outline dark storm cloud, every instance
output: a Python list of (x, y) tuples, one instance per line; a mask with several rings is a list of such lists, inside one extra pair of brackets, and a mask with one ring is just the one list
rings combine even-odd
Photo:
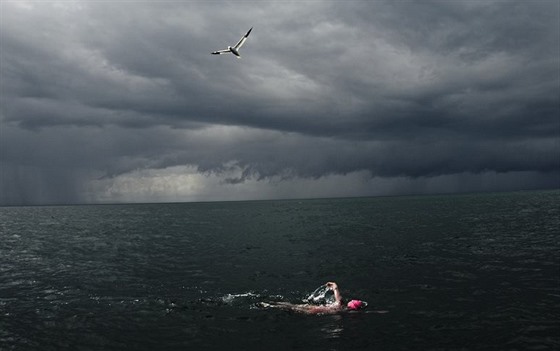
[[(110, 179), (138, 169), (162, 169), (183, 165), (196, 166), (201, 173), (223, 175), (225, 183), (239, 184), (249, 179), (308, 177), (314, 179), (330, 175), (367, 171), (374, 177), (433, 178), (456, 175), (493, 173), (546, 174), (559, 175), (560, 9), (557, 1), (511, 1), (331, 2), (117, 2), (82, 2), (2, 2), (1, 17), (0, 161), (2, 166), (1, 203), (83, 201), (84, 184), (93, 179)], [(228, 56), (212, 57), (209, 52), (235, 43), (250, 26), (255, 28), (242, 50), (240, 60)], [(558, 186), (547, 177), (536, 177), (533, 186)], [(241, 173), (231, 176), (232, 169), (239, 169)]]

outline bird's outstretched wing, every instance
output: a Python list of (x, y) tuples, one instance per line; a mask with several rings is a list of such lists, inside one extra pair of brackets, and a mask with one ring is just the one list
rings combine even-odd
[(210, 53), (213, 55), (218, 55), (223, 54), (230, 53), (230, 50), (226, 49), (224, 50), (220, 50), (212, 52)]
[(253, 28), (254, 27), (251, 27), (248, 32), (244, 35), (234, 47), (237, 50), (239, 50), (244, 43), (251, 32)]

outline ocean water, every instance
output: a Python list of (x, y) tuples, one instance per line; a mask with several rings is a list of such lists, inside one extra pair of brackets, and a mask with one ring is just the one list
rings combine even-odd
[[(527, 192), (411, 197), (208, 203), (26, 207), (0, 207), (0, 350), (287, 350), (471, 350), (476, 349), (537, 350), (560, 349), (560, 191)], [(370, 303), (365, 311), (313, 316), (255, 308), (256, 302), (272, 300), (298, 303), (326, 281), (337, 281), (345, 298), (360, 298)]]

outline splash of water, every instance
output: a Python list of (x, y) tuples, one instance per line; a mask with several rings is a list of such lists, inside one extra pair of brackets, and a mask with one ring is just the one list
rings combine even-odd
[(261, 297), (259, 296), (261, 295), (250, 292), (246, 292), (248, 293), (232, 294), (226, 294), (225, 296), (221, 297), (221, 300), (225, 303), (230, 303), (239, 298), (250, 298)]
[(312, 294), (308, 296), (306, 300), (308, 303), (317, 304), (331, 304), (335, 302), (335, 299), (333, 291), (325, 284), (318, 287)]

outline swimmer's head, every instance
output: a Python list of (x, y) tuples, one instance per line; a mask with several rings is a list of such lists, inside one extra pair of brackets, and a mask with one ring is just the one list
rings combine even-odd
[(347, 308), (351, 310), (359, 310), (366, 307), (367, 305), (364, 301), (358, 300), (352, 300), (347, 303)]

